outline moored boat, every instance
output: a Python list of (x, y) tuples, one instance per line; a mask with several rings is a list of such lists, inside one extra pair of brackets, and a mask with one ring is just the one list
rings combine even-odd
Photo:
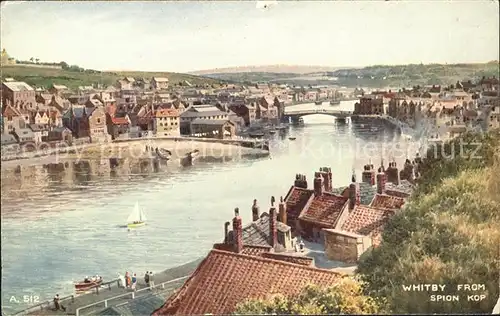
[(75, 282), (74, 287), (75, 285), (75, 291), (78, 292), (83, 292), (88, 291), (101, 285), (102, 283), (102, 278), (100, 278), (100, 279), (92, 281), (93, 280), (85, 280), (81, 282)]
[(293, 137), (289, 137), (289, 140), (295, 140), (297, 138), (295, 137), (291, 136)]
[(322, 105), (323, 102), (321, 101), (317, 101), (316, 100), (315, 105)]

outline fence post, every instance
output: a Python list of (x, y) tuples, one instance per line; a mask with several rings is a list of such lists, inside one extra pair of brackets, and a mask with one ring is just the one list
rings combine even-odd
[(108, 286), (109, 290), (111, 290), (111, 283), (109, 283)]
[(99, 294), (99, 286), (96, 286), (96, 293)]
[(108, 307), (107, 300), (104, 301), (105, 308), (107, 308)]
[(135, 299), (135, 292), (132, 292), (132, 299)]

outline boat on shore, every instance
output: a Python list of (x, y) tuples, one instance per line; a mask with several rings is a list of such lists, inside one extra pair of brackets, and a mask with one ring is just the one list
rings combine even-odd
[(292, 136), (288, 138), (290, 139), (288, 140), (296, 140), (296, 137)]
[(129, 216), (127, 220), (127, 226), (129, 229), (132, 228), (137, 228), (146, 225), (146, 217), (143, 211), (139, 207), (139, 205), (137, 201), (132, 212)]
[(323, 102), (321, 101), (315, 101), (315, 105), (322, 105)]

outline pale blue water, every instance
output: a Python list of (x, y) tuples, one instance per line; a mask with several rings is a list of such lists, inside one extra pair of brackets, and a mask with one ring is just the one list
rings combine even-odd
[[(254, 198), (258, 199), (261, 209), (268, 208), (271, 196), (285, 195), (292, 184), (296, 173), (306, 173), (311, 186), (313, 173), (323, 166), (332, 167), (334, 187), (349, 184), (352, 166), (356, 165), (359, 178), (361, 166), (370, 158), (363, 152), (356, 154), (349, 146), (360, 146), (369, 142), (376, 146), (396, 140), (393, 132), (377, 127), (338, 124), (333, 117), (315, 115), (305, 117), (305, 126), (290, 129), (290, 134), (297, 137), (297, 141), (289, 141), (288, 136), (281, 140), (277, 132), (271, 140), (272, 157), (258, 160), (201, 165), (172, 174), (161, 173), (117, 180), (104, 177), (87, 176), (76, 185), (71, 186), (58, 180), (58, 175), (40, 175), (30, 187), (19, 185), (8, 188), (2, 185), (2, 305), (5, 311), (22, 309), (25, 305), (9, 303), (10, 296), (37, 295), (42, 300), (51, 298), (56, 292), (63, 296), (73, 293), (73, 282), (87, 275), (101, 274), (105, 279), (111, 279), (126, 271), (142, 274), (147, 270), (160, 271), (198, 258), (206, 254), (213, 244), (222, 240), (224, 222), (232, 219), (234, 207), (238, 207), (245, 223), (251, 219), (251, 205)], [(148, 216), (148, 225), (130, 233), (123, 225), (137, 200)], [(373, 153), (372, 161), (376, 164), (380, 161), (380, 151)], [(353, 102), (345, 102), (340, 107), (346, 110), (352, 109)], [(315, 105), (302, 105), (298, 107), (310, 107)], [(14, 192), (13, 187), (20, 191)]]

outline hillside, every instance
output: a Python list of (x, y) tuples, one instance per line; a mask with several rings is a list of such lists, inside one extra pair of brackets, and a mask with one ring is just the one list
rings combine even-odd
[(336, 67), (319, 66), (309, 65), (265, 65), (261, 66), (247, 66), (237, 67), (219, 68), (207, 70), (203, 70), (192, 72), (192, 74), (201, 75), (223, 74), (252, 73), (264, 73), (287, 74), (305, 74), (310, 73), (332, 71), (336, 69)]
[[(393, 312), (399, 314), (411, 314), (490, 313), (498, 298), (499, 257), (500, 229), (498, 225), (500, 218), (500, 181), (496, 175), (500, 170), (500, 131), (494, 131), (487, 134), (469, 134), (446, 145), (442, 148), (431, 148), (422, 167), (422, 175), (416, 195), (411, 198), (405, 210), (397, 214), (388, 224), (383, 233), (383, 241), (380, 246), (364, 254), (357, 270), (369, 285), (369, 290), (373, 296), (386, 298)], [(424, 291), (403, 291), (403, 286), (418, 284), (434, 284), (447, 285), (443, 292), (435, 293)], [(452, 295), (459, 295), (459, 301), (431, 301), (431, 294)], [(486, 287), (475, 292), (461, 291), (457, 286), (464, 284), (482, 284)], [(467, 300), (467, 294), (485, 295), (483, 300)]]
[(426, 65), (422, 64), (396, 65), (378, 65), (361, 68), (344, 68), (336, 70), (332, 69), (318, 73), (318, 71), (302, 74), (292, 71), (284, 73), (257, 71), (253, 72), (223, 73), (207, 74), (211, 77), (242, 82), (247, 81), (263, 81), (301, 85), (330, 85), (335, 84), (341, 86), (355, 87), (358, 86), (378, 88), (382, 88), (392, 86), (405, 86), (439, 84), (451, 84), (455, 83), (459, 80), (479, 78), (483, 76), (498, 76), (499, 70), (498, 60), (487, 63), (467, 64), (430, 64)]
[(78, 71), (63, 69), (42, 68), (11, 65), (1, 66), (1, 74), (2, 78), (12, 77), (20, 81), (24, 81), (30, 85), (48, 87), (51, 83), (65, 85), (71, 89), (75, 89), (79, 86), (89, 86), (96, 83), (100, 83), (106, 85), (110, 85), (114, 83), (118, 80), (126, 76), (137, 78), (141, 77), (150, 78), (154, 76), (163, 77), (167, 77), (172, 85), (188, 80), (192, 85), (207, 84), (217, 84), (221, 81), (205, 77), (179, 73), (163, 72), (144, 72), (138, 71), (116, 72), (101, 72), (92, 70)]

